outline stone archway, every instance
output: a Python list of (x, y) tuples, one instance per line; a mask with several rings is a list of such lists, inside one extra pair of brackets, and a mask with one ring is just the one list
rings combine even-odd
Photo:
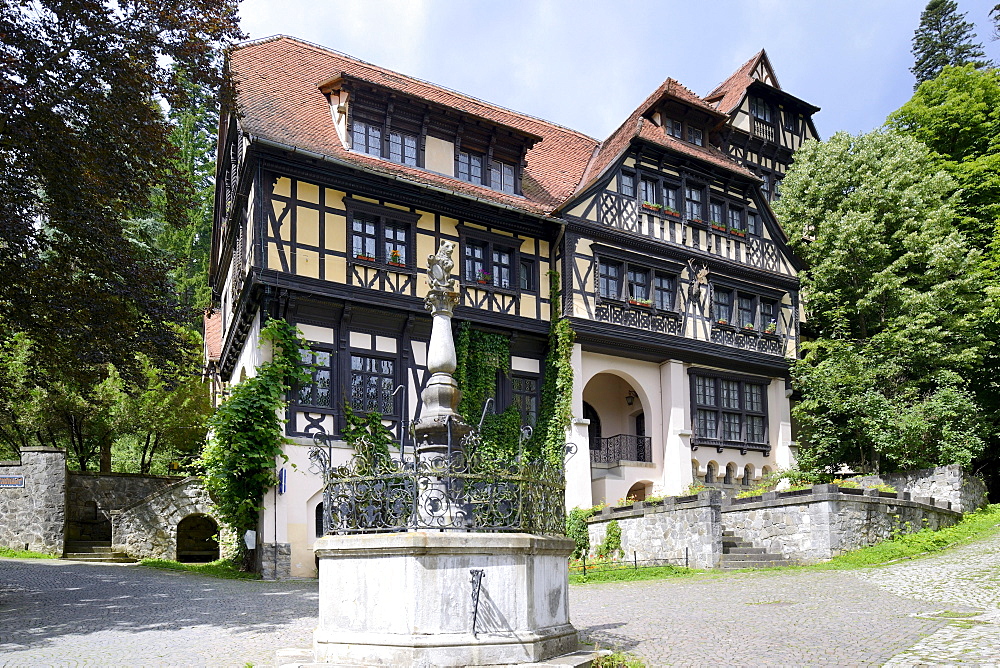
[(183, 518), (177, 525), (177, 562), (210, 562), (219, 559), (218, 524), (211, 516), (202, 514), (195, 514)]

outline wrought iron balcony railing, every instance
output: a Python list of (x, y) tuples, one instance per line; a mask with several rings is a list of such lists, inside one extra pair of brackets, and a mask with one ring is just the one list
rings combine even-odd
[(615, 463), (623, 461), (652, 462), (652, 446), (651, 437), (623, 434), (619, 434), (614, 436), (592, 439), (590, 446), (591, 461), (597, 463)]

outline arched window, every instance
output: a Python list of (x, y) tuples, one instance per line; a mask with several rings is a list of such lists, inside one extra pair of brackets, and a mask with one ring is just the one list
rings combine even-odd
[(714, 462), (710, 462), (707, 466), (707, 469), (705, 477), (705, 483), (714, 483), (716, 478), (716, 466)]
[(748, 464), (744, 469), (743, 477), (741, 483), (743, 486), (750, 487), (752, 483), (752, 467)]
[(733, 484), (735, 476), (735, 464), (729, 463), (726, 468), (726, 471), (724, 479), (724, 483), (728, 485)]
[(324, 519), (323, 515), (324, 505), (322, 501), (315, 507), (315, 534), (317, 538), (321, 537), (325, 534), (324, 529)]

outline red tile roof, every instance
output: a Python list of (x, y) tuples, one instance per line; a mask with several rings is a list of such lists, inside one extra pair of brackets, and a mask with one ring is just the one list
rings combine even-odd
[[(346, 56), (347, 55), (287, 36), (277, 36), (240, 45), (230, 55), (230, 66), (237, 84), (237, 104), (243, 131), (260, 138), (321, 154), (378, 173), (444, 189), (536, 214), (551, 214), (583, 184), (591, 182), (627, 148), (633, 138), (640, 137), (674, 151), (703, 160), (745, 176), (756, 177), (714, 147), (698, 147), (675, 139), (641, 117), (663, 98), (673, 98), (722, 119), (720, 112), (674, 79), (666, 79), (604, 143), (576, 131)], [(346, 149), (337, 133), (328, 102), (318, 86), (344, 74), (413, 97), (435, 102), (542, 138), (527, 153), (520, 197)]]
[(754, 80), (751, 76), (761, 58), (766, 58), (766, 52), (762, 49), (739, 68), (728, 78), (707, 95), (704, 99), (714, 104), (714, 108), (723, 113), (728, 115), (740, 104), (747, 88)]
[(222, 321), (221, 314), (213, 311), (206, 311), (203, 318), (204, 326), (204, 338), (206, 359), (210, 362), (221, 360), (222, 342)]

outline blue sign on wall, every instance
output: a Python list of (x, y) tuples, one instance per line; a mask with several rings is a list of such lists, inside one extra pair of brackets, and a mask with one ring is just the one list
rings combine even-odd
[(23, 475), (0, 475), (0, 488), (23, 488), (25, 485), (25, 479)]

